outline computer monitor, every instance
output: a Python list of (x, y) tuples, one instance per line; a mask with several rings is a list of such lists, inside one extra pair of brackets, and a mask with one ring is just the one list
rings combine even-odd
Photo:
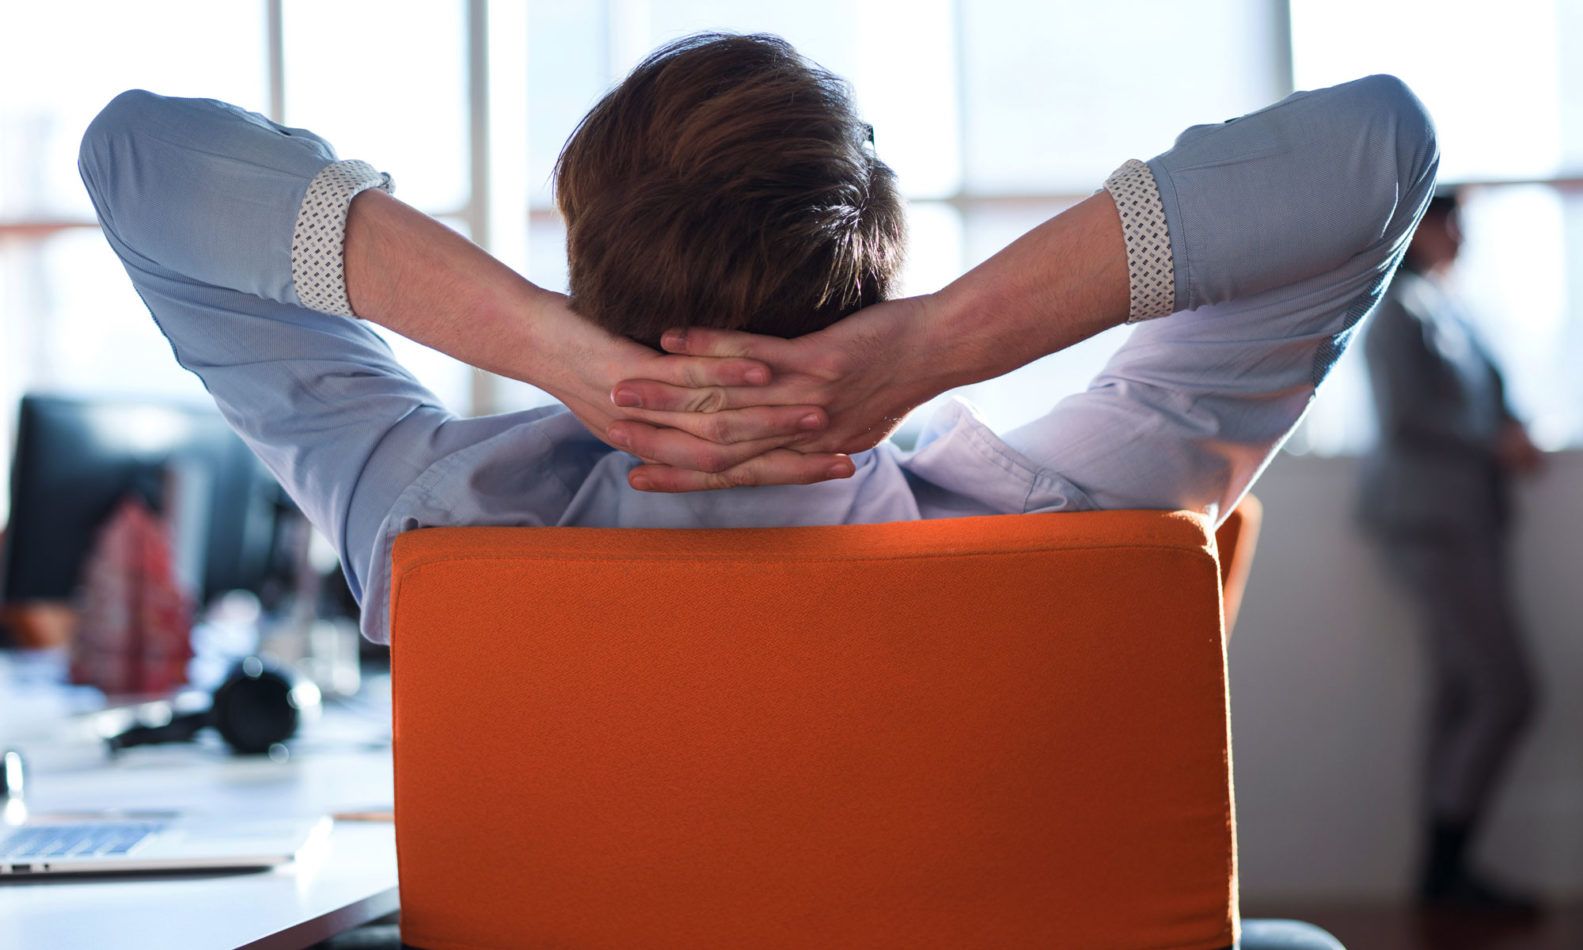
[(201, 562), (194, 572), (198, 597), (202, 602), (231, 589), (259, 590), (271, 568), (277, 508), (284, 496), (269, 473), (215, 410), (168, 403), (30, 395), (22, 398), (11, 476), (11, 511), (0, 578), (0, 599), (7, 603), (70, 600), (79, 581), (83, 563), (104, 520), (129, 493), (138, 493), (153, 509), (162, 510), (164, 486), (171, 471), (184, 472), (183, 484), (192, 487)]

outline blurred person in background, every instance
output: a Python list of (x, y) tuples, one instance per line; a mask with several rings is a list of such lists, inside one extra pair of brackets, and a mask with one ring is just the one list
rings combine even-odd
[(1433, 197), (1363, 343), (1379, 422), (1379, 439), (1364, 465), (1359, 508), (1366, 530), (1380, 542), (1392, 576), (1412, 600), (1426, 630), (1432, 676), (1425, 786), (1428, 825), (1418, 895), (1427, 904), (1523, 913), (1536, 911), (1534, 901), (1498, 886), (1470, 867), (1468, 850), (1536, 704), (1534, 678), (1507, 580), (1511, 481), (1540, 470), (1544, 459), (1507, 403), (1500, 370), (1446, 280), (1461, 245), (1457, 196), (1444, 192)]

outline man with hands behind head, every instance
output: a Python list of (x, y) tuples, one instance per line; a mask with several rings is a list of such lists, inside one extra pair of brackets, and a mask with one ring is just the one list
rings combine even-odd
[[(326, 141), (221, 103), (126, 92), (99, 114), (84, 138), (80, 167), (107, 236), (182, 364), (200, 376), (226, 416), (339, 550), (370, 639), (385, 640), (389, 546), (400, 532), (423, 526), (477, 524), (651, 527), (783, 526), (1106, 508), (1194, 509), (1217, 519), (1228, 513), (1297, 422), (1357, 324), (1379, 300), (1433, 187), (1438, 155), (1431, 121), (1401, 82), (1380, 76), (1303, 94), (1230, 122), (1192, 127), (1155, 160), (1125, 162), (1096, 194), (1037, 227), (935, 295), (888, 300), (902, 251), (901, 201), (843, 84), (774, 37), (695, 35), (658, 50), (598, 104), (567, 143), (555, 184), (568, 229), (569, 297), (537, 288), (450, 230), (389, 196), (390, 180), (363, 162), (338, 160)], [(1092, 385), (1031, 424), (997, 435), (960, 401), (947, 403), (906, 453), (884, 439), (911, 409), (956, 386), (992, 378), (1122, 322), (1141, 324)], [(376, 322), (477, 366), (542, 387), (565, 406), (466, 420), (447, 413), (361, 321)]]

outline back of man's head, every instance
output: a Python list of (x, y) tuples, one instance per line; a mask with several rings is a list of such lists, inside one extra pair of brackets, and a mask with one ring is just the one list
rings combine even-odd
[(899, 267), (904, 241), (903, 211), (893, 172), (873, 155), (871, 130), (856, 117), (846, 83), (804, 59), (777, 37), (700, 34), (676, 41), (653, 53), (587, 115), (568, 141), (556, 166), (555, 196), (566, 221), (572, 307), (606, 329), (652, 345), (668, 327), (702, 326), (740, 329), (788, 337), (818, 330), (854, 311), (885, 298)]

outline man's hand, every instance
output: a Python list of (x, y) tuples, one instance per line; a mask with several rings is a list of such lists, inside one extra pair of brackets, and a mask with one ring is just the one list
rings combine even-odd
[[(631, 451), (652, 464), (638, 469), (661, 468), (689, 472), (698, 488), (737, 484), (808, 483), (852, 474), (852, 462), (836, 449), (809, 448), (798, 452), (781, 450), (825, 429), (829, 417), (824, 409), (805, 400), (788, 402), (777, 398), (770, 368), (762, 360), (725, 353), (666, 355), (597, 327), (571, 310), (564, 295), (542, 292), (531, 317), (540, 347), (533, 359), (532, 381), (566, 405), (590, 430), (613, 446)], [(618, 404), (611, 394), (621, 380), (635, 377), (671, 390), (697, 393), (732, 392), (745, 394), (740, 405), (707, 414)], [(636, 487), (642, 487), (640, 473), (632, 478)]]
[[(610, 395), (615, 405), (648, 418), (614, 421), (606, 438), (655, 463), (635, 468), (630, 477), (634, 488), (659, 491), (688, 491), (764, 483), (768, 477), (797, 464), (797, 457), (829, 459), (828, 453), (848, 454), (869, 449), (890, 435), (910, 411), (952, 384), (925, 363), (936, 298), (923, 296), (878, 303), (821, 331), (790, 340), (741, 332), (700, 328), (667, 331), (661, 343), (668, 352), (688, 357), (767, 364), (775, 378), (767, 385), (717, 384), (705, 385), (631, 374), (616, 385)], [(717, 425), (738, 413), (773, 410), (796, 405), (799, 412), (823, 411), (830, 423), (783, 438), (767, 453), (721, 470), (690, 471), (665, 461), (685, 455), (684, 440), (699, 420)], [(807, 467), (814, 481), (851, 474), (850, 462), (833, 465), (827, 461)]]

